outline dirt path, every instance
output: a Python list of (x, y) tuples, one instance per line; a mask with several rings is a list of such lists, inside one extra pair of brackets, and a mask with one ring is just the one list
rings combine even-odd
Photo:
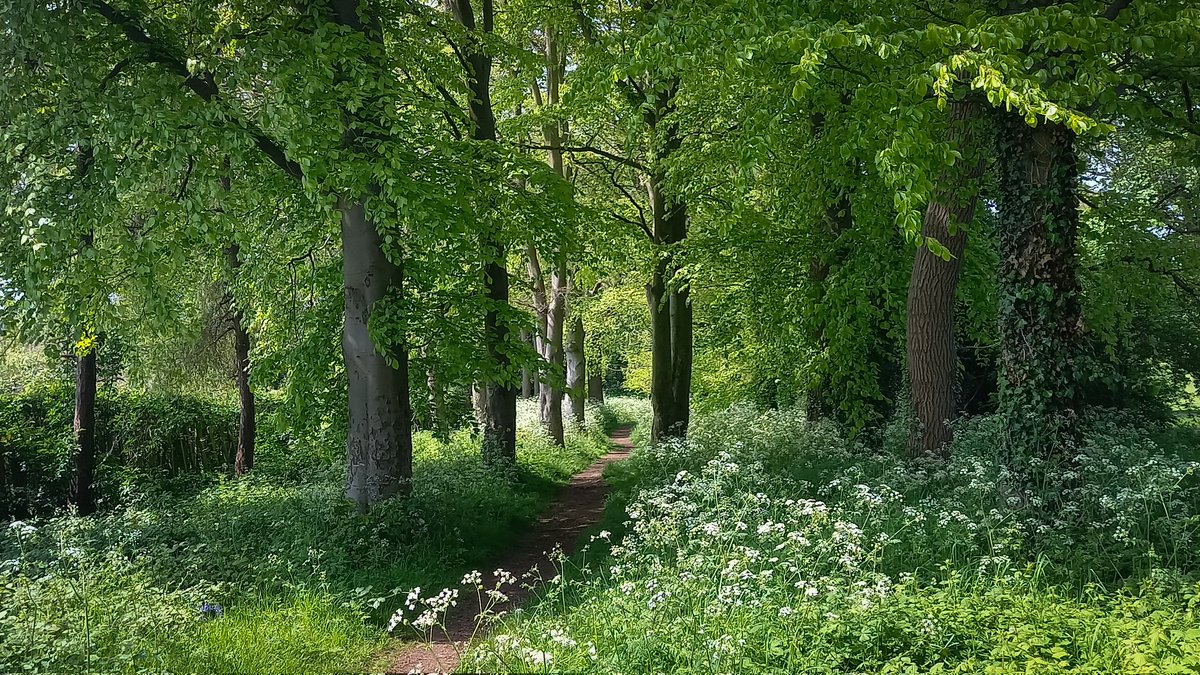
[[(606, 466), (627, 457), (632, 447), (630, 425), (614, 429), (610, 436), (614, 449), (573, 478), (570, 483), (562, 488), (555, 500), (509, 552), (496, 562), (496, 567), (513, 573), (518, 577), (535, 566), (543, 575), (552, 576), (555, 567), (547, 554), (558, 544), (568, 556), (574, 553), (581, 534), (600, 520), (609, 488), (601, 477)], [(446, 621), (446, 635), (437, 629), (432, 645), (410, 643), (388, 657), (389, 673), (425, 672), (452, 672), (459, 664), (458, 654), (474, 630), (474, 618), (478, 610), (472, 597), (451, 611)], [(531, 589), (516, 587), (505, 588), (509, 601), (494, 607), (494, 611), (510, 611), (524, 602), (531, 594)]]

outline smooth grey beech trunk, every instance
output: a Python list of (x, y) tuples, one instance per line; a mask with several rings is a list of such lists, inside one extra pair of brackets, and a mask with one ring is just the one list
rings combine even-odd
[(347, 497), (355, 503), (360, 512), (407, 489), (411, 473), (412, 446), (407, 351), (399, 348), (394, 355), (397, 364), (394, 368), (378, 350), (368, 330), (372, 307), (390, 291), (399, 292), (402, 286), (402, 270), (385, 256), (375, 223), (368, 217), (361, 199), (340, 198), (338, 204), (342, 220), (343, 270), (345, 309), (342, 348), (348, 383), (349, 418), (347, 440)]
[(564, 357), (564, 326), (566, 294), (566, 264), (561, 258), (555, 262), (552, 274), (548, 302), (544, 361), (547, 369), (546, 377), (539, 394), (539, 409), (543, 423), (554, 442), (560, 445), (564, 445), (563, 398), (564, 391), (561, 383), (563, 375)]
[[(374, 304), (389, 293), (402, 291), (403, 270), (386, 257), (376, 223), (368, 216), (365, 206), (366, 194), (378, 194), (377, 186), (368, 186), (366, 193), (352, 196), (339, 195), (337, 207), (341, 216), (344, 296), (343, 356), (348, 383), (347, 496), (361, 512), (409, 488), (412, 468), (412, 420), (409, 394), (408, 353), (403, 346), (390, 354), (396, 363), (394, 368), (379, 351), (368, 329)], [(332, 0), (329, 5), (334, 22), (362, 35), (371, 47), (364, 56), (366, 64), (380, 71), (383, 34), (380, 22), (370, 5), (356, 0)], [(361, 150), (360, 141), (347, 113), (344, 117), (344, 142), (347, 147)]]
[[(535, 305), (540, 303), (539, 321), (543, 334), (542, 348), (539, 352), (543, 362), (543, 377), (538, 397), (540, 421), (554, 442), (561, 446), (565, 443), (563, 414), (564, 378), (566, 371), (564, 340), (564, 325), (569, 273), (565, 256), (561, 249), (551, 251), (548, 256), (551, 261), (549, 293), (543, 278), (536, 250), (531, 244), (528, 248), (530, 277), (534, 287)], [(557, 32), (552, 24), (544, 27), (544, 53), (545, 93), (538, 82), (533, 83), (532, 91), (537, 107), (560, 104), (560, 90), (565, 71), (564, 53), (560, 50)], [(547, 161), (554, 172), (569, 184), (571, 180), (571, 174), (565, 162), (562, 148), (563, 140), (569, 133), (565, 122), (558, 120), (545, 123), (542, 128), (543, 139), (547, 148)]]
[(585, 402), (587, 394), (586, 371), (586, 358), (584, 350), (585, 335), (583, 323), (581, 317), (575, 317), (571, 320), (566, 341), (566, 382), (572, 420), (573, 424), (580, 425), (585, 421)]
[(537, 388), (539, 420), (553, 441), (561, 446), (564, 442), (564, 428), (562, 416), (562, 389), (558, 383), (563, 362), (562, 316), (563, 312), (563, 295), (559, 293), (559, 275), (557, 268), (551, 279), (551, 292), (547, 290), (538, 252), (533, 245), (527, 245), (526, 251), (529, 277), (533, 291), (533, 297), (538, 330), (533, 337), (536, 349), (542, 361), (542, 369)]

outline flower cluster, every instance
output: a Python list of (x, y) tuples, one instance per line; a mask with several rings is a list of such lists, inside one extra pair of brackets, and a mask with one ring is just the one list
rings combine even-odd
[(217, 603), (211, 603), (206, 601), (198, 607), (198, 612), (202, 619), (209, 620), (220, 618), (224, 616), (224, 611), (221, 605)]
[[(1173, 564), (1195, 569), (1199, 523), (1200, 489), (1190, 478), (1197, 466), (1168, 457), (1142, 436), (1113, 428), (1092, 433), (1056, 486), (1023, 484), (1017, 468), (997, 464), (994, 451), (999, 428), (987, 417), (962, 430), (949, 462), (911, 461), (901, 452), (874, 451), (845, 441), (827, 426), (809, 425), (798, 412), (733, 410), (698, 418), (688, 440), (671, 440), (635, 453), (623, 468), (617, 495), (627, 504), (622, 537), (614, 537), (607, 563), (595, 567), (579, 598), (549, 604), (505, 627), (507, 644), (492, 639), (474, 652), (485, 669), (513, 671), (537, 665), (522, 650), (552, 653), (556, 669), (587, 670), (599, 658), (602, 670), (742, 671), (748, 669), (825, 672), (876, 672), (893, 654), (887, 649), (865, 659), (874, 645), (908, 645), (898, 652), (913, 660), (942, 658), (935, 645), (955, 643), (954, 632), (995, 610), (986, 602), (1017, 603), (1021, 593), (1048, 603), (1036, 580), (1046, 567), (1031, 576), (1021, 561), (1054, 560), (1059, 578), (1091, 582), (1097, 569), (1130, 569), (1140, 552), (1155, 551), (1145, 565)], [(835, 667), (830, 654), (840, 648), (849, 660)], [(586, 640), (602, 646), (596, 654), (584, 653)], [(1092, 553), (1083, 558), (1078, 544), (1086, 540)], [(1063, 658), (1049, 647), (1045, 658)], [(989, 644), (976, 634), (971, 644)]]

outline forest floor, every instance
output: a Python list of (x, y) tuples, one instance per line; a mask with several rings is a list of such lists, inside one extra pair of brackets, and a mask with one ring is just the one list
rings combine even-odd
[[(553, 571), (557, 569), (555, 549), (568, 557), (574, 553), (579, 539), (586, 530), (600, 522), (609, 488), (601, 476), (608, 465), (626, 458), (632, 449), (632, 425), (624, 425), (613, 430), (609, 437), (615, 449), (598, 459), (586, 469), (573, 477), (569, 484), (563, 487), (552, 504), (529, 530), (515, 542), (515, 546), (495, 562), (497, 569), (509, 571), (518, 577), (532, 570), (538, 570), (533, 579), (538, 582), (553, 576)], [(476, 616), (480, 609), (469, 601), (451, 609), (445, 619), (444, 628), (435, 628), (428, 642), (409, 641), (390, 646), (375, 662), (386, 664), (389, 673), (432, 672), (453, 672), (459, 664), (459, 659), (470, 639), (476, 635)], [(538, 585), (527, 581), (506, 591), (507, 601), (490, 607), (492, 612), (511, 611), (526, 601)]]

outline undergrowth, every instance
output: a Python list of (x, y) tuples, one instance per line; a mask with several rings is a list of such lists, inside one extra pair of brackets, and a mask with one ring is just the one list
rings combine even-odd
[(1052, 493), (1020, 484), (997, 455), (1000, 428), (995, 418), (979, 418), (960, 428), (948, 462), (903, 460), (903, 429), (892, 430), (874, 449), (848, 442), (828, 426), (807, 424), (801, 411), (767, 411), (737, 406), (696, 420), (689, 438), (641, 450), (607, 474), (616, 487), (609, 521), (584, 554), (567, 563), (568, 573), (542, 593), (539, 603), (493, 624), (489, 638), (476, 643), (463, 670), (508, 672), (1029, 673), (1200, 673), (1200, 488), (1195, 463), (1157, 445), (1148, 434), (1117, 422), (1094, 419), (1071, 460), (1073, 475)]
[(503, 476), (481, 463), (478, 437), (464, 429), (444, 443), (425, 433), (416, 436), (412, 493), (361, 517), (344, 498), (344, 466), (340, 463), (293, 472), (286, 457), (261, 456), (257, 471), (241, 481), (207, 476), (192, 490), (151, 490), (127, 496), (124, 506), (87, 518), (64, 516), (12, 523), (0, 536), (0, 671), (160, 673), (164, 672), (281, 673), (363, 670), (386, 636), (384, 629), (396, 594), (413, 586), (443, 586), (496, 556), (545, 506), (562, 484), (609, 448), (604, 433), (628, 419), (638, 405), (616, 400), (610, 406), (589, 408), (588, 424), (569, 433), (567, 448), (557, 448), (538, 430), (532, 406), (523, 403), (517, 467)]

